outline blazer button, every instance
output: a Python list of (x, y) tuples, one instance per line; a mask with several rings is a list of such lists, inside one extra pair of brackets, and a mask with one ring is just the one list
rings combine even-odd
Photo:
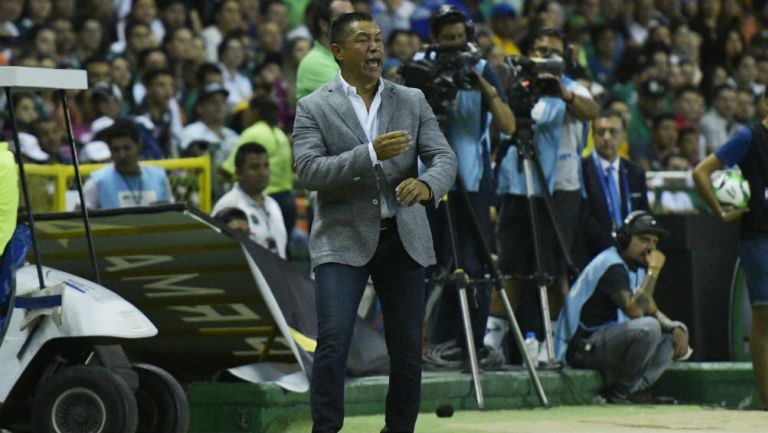
[(372, 200), (372, 204), (374, 205), (378, 205), (379, 204), (379, 200), (375, 198)]
[(354, 176), (352, 180), (356, 182), (360, 181), (361, 179), (361, 177), (359, 176)]

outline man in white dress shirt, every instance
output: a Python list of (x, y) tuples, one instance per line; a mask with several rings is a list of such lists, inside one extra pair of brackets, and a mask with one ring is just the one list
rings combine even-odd
[(283, 258), (286, 257), (287, 234), (280, 208), (276, 201), (264, 193), (270, 177), (268, 153), (264, 147), (256, 143), (245, 143), (238, 148), (235, 158), (235, 163), (237, 182), (234, 187), (217, 201), (210, 215), (216, 215), (224, 208), (235, 207), (244, 211), (248, 217), (251, 239), (257, 243)]

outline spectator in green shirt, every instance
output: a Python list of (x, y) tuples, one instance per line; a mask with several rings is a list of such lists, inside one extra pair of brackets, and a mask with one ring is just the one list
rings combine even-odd
[(309, 94), (331, 80), (340, 70), (330, 50), (329, 30), (331, 22), (343, 14), (353, 12), (352, 4), (347, 0), (316, 0), (312, 7), (310, 30), (315, 41), (313, 48), (300, 62), (297, 73), (296, 96), (297, 100)]
[(260, 144), (266, 149), (269, 157), (270, 176), (269, 183), (264, 193), (276, 200), (281, 209), (289, 238), (295, 223), (296, 215), (295, 196), (293, 190), (292, 154), (290, 141), (278, 124), (278, 108), (276, 103), (269, 95), (253, 96), (249, 104), (250, 114), (254, 120), (252, 124), (242, 132), (237, 143), (221, 167), (223, 171), (234, 177), (235, 173), (235, 156), (241, 144), (254, 142)]

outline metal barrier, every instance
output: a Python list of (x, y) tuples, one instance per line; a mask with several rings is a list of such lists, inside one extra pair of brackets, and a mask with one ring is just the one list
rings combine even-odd
[[(140, 161), (141, 165), (159, 166), (165, 169), (168, 174), (172, 194), (177, 202), (186, 202), (199, 208), (206, 213), (210, 213), (212, 205), (211, 188), (211, 161), (208, 155), (192, 158)], [(73, 166), (60, 164), (50, 165), (25, 164), (25, 169), (30, 185), (30, 197), (34, 212), (61, 212), (66, 211), (66, 194), (73, 182), (75, 174)], [(84, 179), (91, 173), (107, 164), (84, 164), (80, 166), (80, 171)]]

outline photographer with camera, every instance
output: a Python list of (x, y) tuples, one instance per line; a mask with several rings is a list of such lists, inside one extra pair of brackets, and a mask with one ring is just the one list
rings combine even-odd
[[(446, 5), (436, 10), (429, 20), (432, 46), (426, 53), (416, 53), (429, 61), (433, 59), (440, 76), (449, 77), (456, 90), (452, 98), (445, 97), (442, 101), (429, 100), (442, 122), (441, 126), (458, 159), (458, 171), (484, 239), (477, 239), (469, 228), (472, 223), (470, 210), (461, 205), (460, 190), (455, 187), (449, 194), (449, 200), (459, 205), (450, 207), (451, 219), (456, 229), (456, 244), (461, 262), (452, 264), (454, 268), (463, 268), (470, 280), (468, 287), (471, 326), (476, 346), (482, 346), (490, 299), (490, 284), (477, 282), (486, 273), (479, 242), (491, 243), (494, 235), (489, 212), (494, 200), (494, 182), (491, 161), (490, 128), (491, 124), (507, 135), (515, 131), (515, 118), (506, 101), (506, 95), (492, 66), (478, 56), (473, 59), (470, 54), (477, 51), (471, 43), (474, 31), (471, 20), (458, 9)], [(453, 340), (461, 347), (466, 346), (461, 324), (459, 297), (457, 290), (444, 290), (430, 336), (430, 343), (434, 345)], [(445, 209), (446, 203), (442, 202), (439, 209), (427, 208), (438, 259), (438, 272), (447, 268), (451, 255), (450, 228)]]
[[(553, 209), (566, 249), (570, 248), (576, 229), (580, 197), (580, 153), (588, 126), (585, 122), (597, 116), (599, 105), (583, 85), (565, 75), (565, 65), (570, 61), (563, 34), (559, 30), (543, 28), (533, 34), (528, 50), (529, 58), (508, 58), (507, 62), (511, 67), (516, 79), (510, 86), (510, 101), (518, 121), (518, 133), (505, 153), (500, 154), (498, 194), (502, 194), (498, 226), (499, 268), (506, 275), (512, 275), (506, 287), (512, 301), (519, 300), (519, 323), (524, 332), (535, 331), (541, 341), (544, 337), (542, 323), (551, 317), (542, 317), (537, 292), (533, 290), (521, 290), (525, 281), (519, 277), (537, 276), (541, 271), (553, 279), (548, 283), (551, 302), (555, 304), (551, 311), (552, 316), (556, 317), (568, 286), (566, 265), (562, 251), (558, 252), (558, 242), (540, 191), (544, 185), (536, 184), (529, 198), (522, 161), (520, 141), (532, 136), (533, 152), (537, 154), (549, 194), (553, 194)], [(538, 211), (539, 242), (538, 249), (541, 259), (541, 269), (537, 269), (528, 202), (531, 198)], [(491, 311), (492, 316), (488, 324), (489, 329), (505, 329), (505, 321), (500, 321), (504, 311), (495, 293)], [(500, 337), (486, 341), (497, 348), (501, 342)]]

